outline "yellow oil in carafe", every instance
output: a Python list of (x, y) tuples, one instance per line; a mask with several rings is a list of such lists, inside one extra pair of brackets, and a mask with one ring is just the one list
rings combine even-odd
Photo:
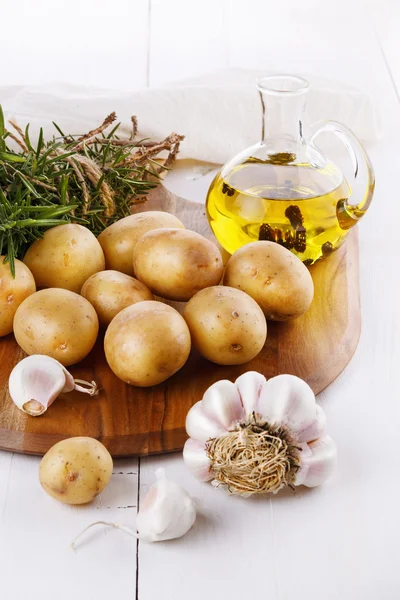
[(206, 206), (210, 225), (220, 244), (231, 254), (247, 243), (259, 240), (267, 240), (276, 242), (291, 250), (308, 266), (320, 258), (328, 255), (342, 244), (351, 225), (351, 215), (345, 207), (351, 191), (347, 182), (333, 165), (317, 169), (306, 164), (285, 164), (285, 160), (265, 161), (250, 158), (243, 163), (231, 169), (225, 179), (223, 172), (217, 175), (209, 189)]

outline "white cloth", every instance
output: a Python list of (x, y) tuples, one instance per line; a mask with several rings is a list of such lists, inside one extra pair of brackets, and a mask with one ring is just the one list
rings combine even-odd
[[(138, 115), (140, 136), (161, 139), (173, 131), (185, 135), (185, 140), (181, 147), (180, 158), (190, 158), (222, 164), (238, 152), (259, 140), (261, 131), (261, 106), (255, 83), (258, 77), (266, 74), (248, 70), (230, 69), (207, 76), (180, 82), (166, 86), (133, 92), (120, 92), (62, 84), (49, 85), (0, 87), (0, 101), (7, 117), (14, 116), (23, 128), (29, 121), (32, 138), (36, 137), (41, 125), (47, 138), (55, 132), (51, 121), (56, 122), (65, 133), (84, 133), (99, 124), (107, 114), (115, 110), (121, 123), (121, 134), (130, 132), (130, 115)], [(379, 119), (371, 99), (367, 94), (343, 84), (325, 79), (306, 75), (310, 83), (307, 106), (307, 117), (310, 124), (323, 119), (332, 119), (340, 121), (352, 129), (364, 143), (380, 138)]]

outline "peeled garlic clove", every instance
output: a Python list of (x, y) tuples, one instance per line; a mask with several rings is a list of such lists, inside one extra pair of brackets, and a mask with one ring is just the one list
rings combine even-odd
[(26, 358), (16, 365), (11, 373), (9, 380), (9, 389), (10, 395), (16, 405), (23, 411), (32, 416), (38, 416), (44, 413), (52, 403), (63, 390), (66, 384), (66, 377), (62, 366), (56, 361), (52, 361), (43, 360), (43, 356), (34, 355)]
[(235, 423), (244, 418), (244, 412), (242, 402), (236, 385), (228, 380), (220, 380), (208, 388), (203, 397), (202, 402), (202, 407), (205, 414), (214, 420), (224, 428), (229, 429)]
[(239, 392), (244, 409), (244, 415), (246, 419), (254, 413), (252, 412), (259, 412), (258, 404), (259, 400), (267, 385), (267, 380), (263, 375), (257, 372), (247, 372), (236, 379), (235, 384)]
[(307, 427), (301, 431), (297, 433), (297, 440), (300, 442), (311, 442), (323, 436), (326, 432), (326, 416), (324, 410), (318, 405), (316, 405), (316, 415), (315, 419), (312, 424)]
[(189, 438), (186, 442), (183, 451), (183, 458), (186, 465), (197, 479), (204, 481), (208, 481), (213, 479), (213, 475), (210, 471), (211, 462), (207, 455), (206, 450), (205, 443)]
[(156, 483), (152, 486), (142, 502), (137, 517), (137, 527), (139, 538), (151, 542), (168, 540), (180, 537), (187, 533), (194, 523), (196, 516), (196, 511), (194, 503), (187, 492), (182, 487), (166, 478), (165, 469), (158, 469), (155, 474), (157, 479)]
[(271, 378), (263, 389), (258, 404), (258, 411), (263, 419), (272, 425), (285, 426), (289, 428), (292, 433), (296, 435), (312, 425), (316, 418), (316, 407), (315, 396), (313, 392), (306, 382), (296, 376), (285, 374)]
[(331, 476), (335, 469), (337, 462), (337, 449), (335, 443), (329, 435), (326, 435), (308, 444), (301, 444), (302, 448), (300, 463), (300, 468), (296, 476), (294, 485), (304, 485), (308, 487), (315, 487), (321, 485)]
[(197, 440), (205, 442), (211, 438), (218, 437), (224, 433), (225, 429), (219, 424), (207, 415), (205, 413), (202, 406), (202, 401), (198, 401), (188, 412), (186, 419), (186, 430), (189, 436)]

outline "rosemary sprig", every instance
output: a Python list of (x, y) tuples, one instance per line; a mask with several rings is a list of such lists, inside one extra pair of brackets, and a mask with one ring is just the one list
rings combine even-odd
[(46, 229), (66, 222), (76, 222), (85, 225), (96, 235), (113, 222), (130, 214), (132, 205), (146, 200), (146, 194), (158, 185), (163, 172), (169, 168), (178, 153), (183, 136), (173, 133), (161, 142), (146, 140), (137, 140), (137, 118), (132, 116), (132, 133), (129, 139), (120, 139), (117, 134), (119, 123), (114, 126), (108, 134), (105, 130), (117, 119), (115, 113), (111, 113), (100, 126), (81, 136), (66, 134), (53, 122), (58, 134), (45, 143), (42, 129), (35, 148), (29, 136), (29, 124), (23, 132), (15, 121), (9, 121), (14, 131), (6, 130), (3, 112), (0, 105), (0, 254), (5, 254), (14, 276), (15, 272), (15, 258), (22, 258), (31, 243), (43, 235)]

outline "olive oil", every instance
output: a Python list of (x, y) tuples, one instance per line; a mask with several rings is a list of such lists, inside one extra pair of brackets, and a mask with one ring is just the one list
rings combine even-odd
[(355, 218), (360, 218), (359, 209), (356, 216), (351, 214), (351, 205), (346, 204), (351, 192), (346, 179), (332, 164), (323, 168), (316, 168), (308, 164), (288, 164), (293, 157), (276, 155), (273, 160), (264, 160), (249, 158), (241, 164), (230, 169), (226, 168), (216, 176), (209, 190), (206, 204), (209, 222), (214, 233), (221, 245), (231, 254), (245, 244), (259, 240), (267, 240), (277, 242), (295, 253), (307, 266), (317, 260), (328, 255), (342, 244)]

